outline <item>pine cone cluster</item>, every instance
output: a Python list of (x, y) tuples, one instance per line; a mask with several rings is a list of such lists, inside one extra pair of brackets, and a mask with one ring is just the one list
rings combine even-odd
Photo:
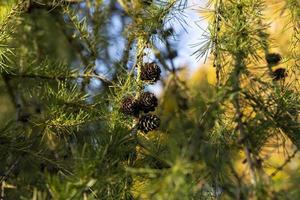
[[(121, 103), (120, 110), (123, 113), (127, 115), (131, 115), (139, 118), (137, 125), (137, 129), (145, 133), (154, 130), (158, 128), (160, 124), (160, 120), (158, 116), (147, 113), (154, 111), (158, 105), (158, 100), (154, 94), (150, 92), (142, 92), (138, 98), (131, 96), (124, 97)], [(160, 79), (161, 70), (157, 64), (153, 63), (146, 63), (141, 67), (140, 80), (149, 83), (154, 83)], [(140, 116), (140, 112), (146, 113), (145, 114)]]
[(160, 119), (156, 115), (148, 114), (146, 115), (144, 115), (140, 118), (137, 127), (138, 125), (138, 130), (142, 131), (142, 132), (146, 133), (150, 131), (154, 130), (158, 128), (160, 124)]
[[(158, 105), (158, 100), (154, 94), (149, 92), (144, 92), (139, 96), (138, 100), (132, 96), (128, 96), (124, 97), (121, 103), (121, 106), (120, 111), (125, 114), (127, 115), (131, 115), (137, 117), (138, 117), (140, 112), (148, 113), (154, 111), (155, 111), (155, 109)], [(149, 114), (145, 114), (147, 115), (142, 115), (139, 119), (137, 126), (138, 130), (139, 130), (145, 133), (154, 130), (159, 127), (160, 121), (160, 119), (155, 115)]]
[(161, 70), (159, 66), (157, 64), (153, 63), (147, 63), (143, 65), (141, 69), (141, 79), (142, 81), (146, 81), (152, 83), (153, 83), (159, 80), (160, 78)]

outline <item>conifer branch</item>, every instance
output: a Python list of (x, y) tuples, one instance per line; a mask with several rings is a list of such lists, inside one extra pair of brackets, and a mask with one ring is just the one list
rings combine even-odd
[[(265, 16), (269, 11), (268, 5), (275, 5), (263, 0), (239, 1), (210, 0), (203, 17), (209, 24), (202, 44), (197, 44), (197, 54), (204, 57), (208, 56), (216, 71), (217, 85), (210, 85), (203, 75), (184, 80), (186, 72), (177, 67), (177, 50), (173, 45), (177, 38), (174, 20), (184, 28), (188, 21), (183, 10), (187, 5), (187, 0), (109, 0), (105, 1), (63, 0), (14, 0), (0, 7), (9, 12), (0, 26), (0, 66), (4, 93), (1, 99), (0, 119), (5, 128), (0, 128), (0, 181), (2, 185), (0, 199), (139, 199), (240, 199), (255, 198), (260, 199), (281, 198), (280, 184), (273, 189), (275, 177), (280, 171), (294, 174), (294, 169), (283, 170), (296, 157), (300, 144), (299, 104), (298, 56), (299, 0), (285, 0), (279, 4), (287, 15), (282, 15), (283, 21), (289, 20), (288, 40), (290, 48), (283, 51), (286, 62), (270, 63), (267, 57), (273, 46), (281, 47), (269, 33), (266, 21), (272, 20), (271, 16)], [(268, 174), (263, 171), (268, 167), (263, 154), (272, 155), (282, 144), (278, 140), (296, 145), (297, 149), (288, 149), (290, 153)], [(284, 196), (291, 199), (299, 199), (299, 193), (294, 191), (300, 180), (295, 174), (287, 187)], [(278, 63), (292, 69), (293, 76), (273, 78)], [(160, 99), (150, 92), (154, 87), (147, 87), (161, 79)], [(243, 166), (247, 170), (240, 171), (241, 158)], [(162, 78), (160, 66), (165, 69)], [(121, 45), (114, 44), (121, 39)], [(13, 185), (18, 187), (5, 190)]]
[(240, 135), (240, 141), (243, 145), (243, 148), (249, 168), (250, 172), (251, 182), (256, 186), (258, 179), (256, 172), (256, 163), (252, 157), (251, 153), (251, 149), (247, 137), (247, 133), (243, 121), (243, 115), (242, 108), (240, 104), (241, 98), (241, 84), (240, 79), (245, 70), (246, 66), (245, 61), (247, 55), (246, 51), (250, 51), (248, 49), (244, 49), (242, 45), (247, 39), (242, 32), (245, 31), (245, 26), (247, 23), (246, 17), (243, 14), (243, 5), (240, 1), (234, 9), (236, 9), (237, 14), (236, 18), (234, 18), (232, 23), (236, 23), (232, 31), (237, 35), (233, 43), (233, 48), (231, 51), (234, 61), (234, 67), (230, 77), (229, 81), (233, 89), (236, 93), (232, 100), (236, 113), (235, 120), (237, 124), (237, 129)]
[[(15, 17), (19, 15), (26, 10), (27, 6), (27, 0), (19, 0), (17, 4), (13, 7), (8, 15), (7, 14), (5, 21), (4, 19), (4, 23), (0, 24), (0, 32), (2, 33), (6, 31), (7, 31), (8, 26), (11, 22), (11, 21), (15, 19)], [(10, 29), (12, 28), (10, 27), (9, 27)]]
[(63, 81), (69, 79), (77, 79), (81, 78), (85, 79), (89, 79), (93, 78), (98, 79), (102, 81), (107, 84), (111, 85), (112, 83), (111, 81), (102, 75), (98, 74), (90, 74), (74, 75), (70, 75), (62, 76), (64, 75), (58, 76), (52, 76), (33, 74), (9, 74), (6, 76), (13, 78), (23, 78), (38, 79), (55, 80)]
[(41, 9), (49, 11), (52, 11), (57, 8), (61, 8), (63, 6), (68, 6), (82, 3), (85, 0), (56, 0), (52, 2), (48, 2), (46, 3), (40, 2), (37, 0), (30, 0), (29, 3), (29, 5), (27, 7), (27, 12), (31, 12), (29, 11), (36, 9)]
[(213, 22), (214, 27), (213, 28), (213, 32), (214, 34), (212, 38), (213, 48), (213, 54), (214, 56), (213, 65), (216, 69), (216, 75), (217, 85), (220, 85), (220, 79), (221, 63), (220, 53), (219, 48), (220, 50), (219, 37), (219, 33), (221, 29), (222, 11), (222, 0), (218, 0), (215, 4), (214, 24)]

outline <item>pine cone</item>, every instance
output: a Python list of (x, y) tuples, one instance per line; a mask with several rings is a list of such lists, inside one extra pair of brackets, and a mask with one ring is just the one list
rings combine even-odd
[(270, 53), (266, 55), (266, 60), (269, 65), (274, 65), (278, 64), (281, 60), (282, 58), (280, 54), (276, 53)]
[(138, 103), (133, 96), (128, 96), (124, 98), (123, 99), (121, 105), (120, 111), (125, 114), (127, 115), (131, 115), (136, 116), (139, 114), (139, 107)]
[(138, 130), (140, 130), (145, 133), (149, 132), (150, 131), (154, 130), (158, 128), (160, 124), (160, 119), (156, 115), (146, 114), (148, 115), (144, 115), (139, 119), (138, 126)]
[(272, 72), (273, 79), (277, 81), (278, 80), (284, 79), (287, 75), (286, 71), (287, 70), (283, 68), (280, 68), (276, 69), (276, 70)]
[(146, 63), (143, 67), (142, 65), (141, 72), (141, 80), (146, 81), (155, 82), (159, 80), (161, 71), (158, 65), (154, 63)]
[(158, 101), (156, 97), (153, 93), (147, 92), (143, 92), (145, 93), (142, 93), (139, 99), (139, 105), (140, 109), (146, 113), (153, 111), (154, 111), (158, 104)]

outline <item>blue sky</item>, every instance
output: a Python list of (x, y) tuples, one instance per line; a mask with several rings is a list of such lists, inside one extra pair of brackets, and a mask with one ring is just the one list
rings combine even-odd
[[(186, 8), (181, 16), (185, 16), (185, 24), (183, 24), (184, 28), (176, 19), (170, 21), (177, 37), (175, 41), (170, 41), (175, 44), (178, 55), (174, 60), (175, 67), (186, 66), (190, 69), (190, 73), (192, 73), (199, 67), (203, 64), (204, 60), (203, 58), (198, 58), (197, 59), (195, 55), (191, 55), (198, 49), (192, 45), (199, 43), (201, 39), (203, 34), (203, 30), (207, 30), (207, 22), (200, 20), (199, 9), (200, 7), (204, 7), (208, 0), (188, 0), (188, 4)], [(124, 39), (120, 34), (122, 31), (119, 16), (113, 16), (111, 20), (110, 27), (111, 32), (110, 39), (109, 51), (115, 60), (121, 59), (122, 55), (117, 49), (124, 48)], [(100, 59), (96, 61), (97, 71), (105, 75), (109, 75), (112, 68), (104, 63)], [(148, 88), (148, 89), (154, 92), (158, 95), (161, 91), (159, 83)], [(93, 85), (97, 87), (100, 83), (96, 79)], [(154, 59), (150, 57), (149, 60)]]
[(186, 20), (187, 24), (185, 26), (185, 31), (179, 23), (174, 22), (175, 26), (174, 27), (176, 31), (179, 35), (178, 41), (179, 43), (178, 48), (178, 52), (179, 56), (175, 61), (177, 66), (186, 65), (190, 68), (192, 73), (196, 69), (203, 64), (204, 60), (203, 58), (199, 59), (195, 55), (191, 55), (198, 49), (192, 46), (200, 42), (203, 34), (203, 30), (205, 30), (207, 26), (207, 22), (203, 21), (204, 20), (200, 21), (200, 16), (198, 11), (200, 6), (205, 8), (206, 0), (189, 0), (188, 5), (184, 12), (186, 16), (185, 20)]
[[(193, 53), (198, 49), (194, 45), (199, 43), (201, 40), (205, 30), (207, 29), (208, 24), (206, 21), (200, 20), (199, 7), (205, 7), (207, 0), (189, 0), (188, 5), (184, 12), (186, 24), (185, 23), (184, 28), (175, 20), (171, 22), (177, 36), (175, 43), (178, 42), (177, 46), (178, 56), (174, 61), (176, 67), (187, 66), (189, 69), (190, 74), (194, 73), (196, 69), (198, 69), (204, 62), (204, 58), (197, 58)], [(146, 90), (148, 90), (154, 93), (158, 96), (162, 93), (162, 88), (159, 82), (157, 84), (148, 86)]]

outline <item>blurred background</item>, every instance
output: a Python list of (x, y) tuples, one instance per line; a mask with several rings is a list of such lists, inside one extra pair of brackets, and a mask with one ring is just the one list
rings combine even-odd
[[(40, 75), (38, 82), (28, 77), (8, 77), (3, 75), (0, 83), (0, 126), (5, 125), (12, 120), (20, 120), (25, 131), (31, 132), (26, 124), (30, 115), (34, 115), (39, 119), (48, 118), (43, 115), (43, 109), (49, 105), (40, 103), (47, 99), (50, 106), (54, 89), (60, 90), (55, 81), (66, 74), (71, 77), (71, 83), (77, 84), (82, 93), (89, 95), (88, 103), (96, 102), (96, 98), (100, 98), (111, 92), (110, 81), (118, 83), (120, 77), (135, 66), (137, 49), (125, 38), (129, 35), (133, 39), (135, 30), (131, 31), (129, 26), (132, 22), (131, 9), (126, 10), (126, 1), (105, 0), (103, 5), (89, 3), (94, 1), (84, 1), (80, 3), (72, 4), (70, 10), (62, 10), (58, 7), (48, 5), (49, 1), (32, 1), (18, 19), (13, 21), (14, 29), (6, 39), (4, 34), (1, 39), (7, 43), (12, 54), (11, 58), (0, 64), (3, 73), (7, 70), (13, 74), (25, 74)], [(153, 48), (144, 48), (143, 62), (157, 62), (162, 70), (162, 78), (157, 84), (147, 86), (146, 90), (152, 91), (162, 101), (159, 113), (163, 116), (162, 121), (166, 124), (164, 128), (168, 131), (198, 131), (198, 127), (194, 127), (190, 121), (181, 124), (181, 118), (188, 119), (189, 114), (199, 109), (195, 115), (200, 116), (208, 102), (214, 101), (216, 78), (209, 47), (205, 56), (200, 56), (200, 46), (210, 40), (209, 28), (212, 21), (211, 10), (207, 9), (208, 1), (202, 0), (183, 0), (178, 3), (178, 9), (169, 14), (166, 21), (148, 25), (157, 29), (154, 34), (146, 32), (153, 43)], [(267, 0), (265, 7), (265, 23), (269, 24), (268, 32), (271, 42), (270, 51), (278, 53), (283, 57), (283, 61), (276, 68), (285, 68), (290, 72), (295, 71), (294, 64), (289, 47), (293, 42), (290, 38), (294, 32), (289, 28), (290, 22), (290, 17), (285, 10), (285, 1), (277, 0)], [(281, 188), (289, 187), (291, 176), (296, 183), (300, 180), (299, 165), (299, 154), (294, 153), (294, 147), (289, 139), (285, 138), (278, 143), (276, 138), (271, 138), (269, 142), (263, 147), (261, 155), (265, 160), (266, 171), (270, 174), (284, 163), (286, 159), (290, 159), (281, 171), (275, 174), (276, 187)], [(0, 2), (0, 23), (4, 23), (12, 8), (16, 4), (14, 0)], [(249, 69), (257, 75), (263, 77), (266, 73), (266, 62), (262, 59), (257, 62), (249, 64)], [(238, 173), (242, 175), (246, 167), (242, 160), (243, 154), (241, 153), (235, 164), (238, 168)], [(179, 81), (183, 86), (179, 89), (176, 84), (172, 85), (174, 78), (174, 70)], [(96, 77), (88, 79), (81, 78), (87, 70), (91, 70), (91, 74)], [(53, 91), (42, 92), (46, 83), (54, 87)], [(0, 56), (7, 55), (7, 49), (3, 47), (0, 51)], [(296, 78), (291, 74), (284, 83), (289, 83)], [(189, 109), (187, 103), (190, 97), (195, 104)], [(172, 31), (169, 37), (164, 36), (166, 29)], [(157, 55), (161, 56), (167, 61), (163, 64)], [(72, 77), (75, 70), (79, 78)], [(54, 119), (56, 113), (49, 117)], [(156, 0), (157, 4), (164, 1)], [(174, 53), (170, 59), (170, 52)], [(94, 43), (89, 42), (90, 37)], [(260, 55), (263, 59), (263, 51)], [(98, 75), (105, 78), (97, 78)]]

